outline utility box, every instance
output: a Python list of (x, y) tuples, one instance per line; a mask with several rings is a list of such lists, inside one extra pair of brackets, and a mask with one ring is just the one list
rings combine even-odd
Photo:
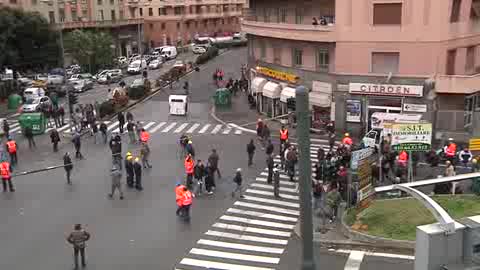
[(480, 265), (480, 216), (474, 216), (472, 217), (465, 218), (460, 221), (466, 226), (464, 232), (464, 263), (471, 263)]

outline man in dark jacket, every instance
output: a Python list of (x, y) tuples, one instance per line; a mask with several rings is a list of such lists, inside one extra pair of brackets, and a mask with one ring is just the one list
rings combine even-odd
[(136, 157), (134, 161), (133, 168), (135, 175), (135, 187), (138, 191), (142, 191), (143, 189), (141, 179), (142, 181), (142, 166), (138, 157)]
[(68, 151), (67, 151), (63, 157), (64, 164), (64, 168), (66, 172), (67, 183), (70, 185), (71, 185), (71, 172), (73, 168), (73, 164), (71, 158)]
[(86, 267), (85, 252), (85, 247), (86, 247), (85, 243), (90, 239), (90, 235), (87, 231), (83, 230), (81, 224), (76, 224), (73, 231), (71, 232), (67, 238), (67, 242), (71, 244), (72, 244), (74, 251), (74, 255), (75, 269), (79, 269), (78, 260), (80, 254), (81, 258), (82, 267)]
[(135, 129), (135, 125), (133, 121), (128, 121), (127, 126), (126, 125), (127, 130), (130, 140), (130, 144), (134, 144), (136, 141)]
[(252, 138), (248, 144), (247, 143), (247, 147), (248, 161), (248, 167), (251, 167), (253, 164), (253, 159), (256, 148), (254, 142)]
[(31, 127), (27, 126), (24, 131), (24, 134), (28, 141), (29, 145), (29, 149), (36, 148), (36, 146), (35, 142), (33, 138), (33, 132)]
[(119, 199), (122, 200), (124, 199), (123, 192), (121, 188), (121, 184), (122, 172), (118, 168), (115, 164), (112, 168), (111, 173), (111, 182), (112, 180), (111, 187), (111, 193), (107, 195), (111, 200), (116, 190), (118, 190), (119, 194)]
[(10, 126), (7, 120), (8, 119), (4, 119), (3, 124), (3, 129), (4, 133), (7, 138), (9, 137)]
[(216, 149), (212, 149), (212, 152), (208, 159), (208, 162), (213, 171), (212, 177), (214, 177), (214, 173), (217, 172), (219, 178), (221, 178), (221, 174), (218, 167), (219, 157), (216, 151)]
[(133, 116), (133, 114), (129, 111), (128, 113), (127, 111), (126, 117), (127, 123), (129, 121), (133, 122), (134, 121)]
[(196, 194), (198, 194), (202, 192), (201, 188), (203, 183), (203, 178), (206, 172), (205, 169), (206, 171), (204, 164), (201, 162), (203, 161), (199, 159), (195, 165), (194, 168), (194, 177), (196, 181), (197, 185), (196, 184), (197, 189), (195, 193)]
[(241, 172), (241, 168), (238, 168), (235, 175), (233, 179), (233, 182), (236, 184), (234, 189), (231, 194), (231, 195), (233, 199), (238, 192), (240, 194), (240, 198), (244, 198), (243, 194), (242, 193), (242, 183), (243, 181)]
[(272, 154), (267, 156), (267, 160), (266, 161), (268, 170), (267, 183), (270, 184), (272, 183), (273, 177), (273, 173), (274, 163), (273, 156)]
[(56, 129), (52, 129), (50, 133), (51, 143), (52, 141), (53, 147), (53, 151), (56, 152), (58, 151), (58, 143), (60, 140), (60, 136), (57, 130)]
[(122, 159), (121, 153), (122, 151), (121, 139), (119, 135), (114, 136), (113, 134), (112, 136), (109, 143), (112, 155), (113, 164), (119, 164), (119, 168), (121, 171), (122, 167), (121, 161)]
[(125, 118), (123, 113), (122, 112), (118, 112), (117, 117), (119, 124), (119, 130), (122, 135), (123, 133), (125, 122)]
[(265, 149), (266, 153), (266, 155), (272, 155), (274, 151), (274, 146), (269, 138), (267, 141), (266, 151)]
[(74, 136), (73, 134), (72, 142), (74, 145), (76, 153), (75, 152), (75, 157), (81, 159), (83, 159), (84, 158), (80, 151), (81, 147), (81, 137), (79, 133), (77, 132), (75, 132)]
[(106, 123), (104, 122), (102, 122), (99, 129), (102, 135), (104, 143), (105, 145), (107, 142), (107, 128), (108, 130)]

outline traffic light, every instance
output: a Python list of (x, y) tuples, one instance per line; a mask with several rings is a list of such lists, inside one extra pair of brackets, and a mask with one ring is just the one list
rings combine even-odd
[(78, 96), (74, 93), (70, 92), (69, 95), (69, 103), (70, 105), (74, 105), (78, 103)]
[(296, 106), (296, 102), (295, 98), (288, 98), (287, 101), (287, 108), (291, 110), (295, 110)]

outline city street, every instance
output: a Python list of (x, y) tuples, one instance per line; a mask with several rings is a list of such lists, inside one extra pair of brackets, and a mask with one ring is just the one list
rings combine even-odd
[[(293, 184), (282, 179), (282, 199), (274, 199), (264, 177), (265, 155), (258, 145), (253, 168), (248, 168), (245, 147), (252, 136), (214, 122), (209, 113), (211, 97), (215, 89), (210, 76), (216, 68), (223, 68), (227, 77), (238, 78), (242, 62), (246, 57), (246, 49), (236, 49), (214, 59), (198, 72), (193, 72), (173, 87), (180, 88), (185, 80), (190, 81), (190, 94), (189, 113), (187, 117), (169, 116), (167, 99), (171, 89), (161, 91), (148, 101), (131, 109), (136, 121), (140, 120), (151, 134), (150, 143), (152, 169), (143, 170), (143, 192), (127, 190), (124, 201), (107, 199), (110, 186), (111, 153), (107, 145), (95, 144), (90, 136), (83, 137), (82, 152), (87, 159), (75, 161), (71, 187), (67, 185), (64, 170), (58, 169), (14, 178), (17, 191), (13, 194), (5, 193), (0, 195), (0, 215), (5, 217), (0, 224), (0, 269), (68, 269), (72, 263), (72, 248), (64, 239), (75, 223), (85, 224), (92, 237), (87, 244), (88, 269), (108, 270), (113, 269), (138, 270), (169, 269), (191, 270), (211, 268), (252, 270), (279, 269), (284, 270), (297, 269), (300, 262), (300, 242), (292, 230), (298, 220), (298, 195)], [(206, 160), (214, 147), (219, 153), (222, 178), (216, 180), (217, 188), (214, 195), (203, 195), (194, 199), (190, 222), (179, 220), (174, 213), (176, 209), (174, 191), (175, 183), (185, 179), (183, 163), (179, 156), (178, 139), (182, 133), (191, 133), (197, 159)], [(71, 143), (64, 139), (59, 153), (52, 153), (48, 138), (40, 135), (37, 139), (37, 149), (31, 152), (21, 143), (19, 152), (20, 171), (62, 164), (62, 155), (67, 151), (74, 152)], [(315, 254), (320, 263), (318, 269), (344, 269), (350, 255), (316, 250)], [(394, 259), (381, 259), (365, 255), (360, 269), (414, 269), (411, 262), (400, 263)], [(235, 171), (241, 166), (247, 194), (244, 199), (232, 199), (230, 193), (234, 186), (232, 179)], [(123, 154), (130, 150), (136, 157), (139, 152), (139, 145), (128, 145), (128, 135), (123, 135)], [(111, 132), (119, 127), (114, 118), (108, 125)]]

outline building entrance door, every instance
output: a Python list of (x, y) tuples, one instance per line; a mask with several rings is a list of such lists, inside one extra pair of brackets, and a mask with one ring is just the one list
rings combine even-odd
[(365, 122), (367, 123), (367, 127), (366, 131), (367, 133), (370, 129), (371, 131), (371, 118), (372, 114), (376, 112), (393, 113), (401, 113), (402, 109), (401, 107), (397, 107), (381, 106), (368, 106), (367, 112), (366, 115), (367, 118)]

